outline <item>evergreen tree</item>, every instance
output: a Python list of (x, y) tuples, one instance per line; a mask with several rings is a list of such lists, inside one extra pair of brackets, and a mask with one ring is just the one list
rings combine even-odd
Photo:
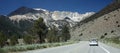
[(62, 36), (62, 41), (66, 41), (70, 39), (70, 34), (69, 29), (66, 24), (64, 27), (63, 25), (62, 34), (61, 38)]
[(44, 40), (46, 36), (47, 31), (47, 27), (44, 22), (43, 18), (39, 18), (39, 19), (35, 21), (33, 29), (33, 32), (37, 34), (35, 35), (38, 35), (40, 43), (46, 42)]
[(32, 44), (33, 42), (34, 37), (31, 35), (25, 35), (23, 38), (26, 44)]
[(3, 32), (0, 32), (0, 47), (3, 47), (5, 43), (5, 42), (7, 39), (5, 35), (4, 36)]
[(46, 39), (47, 37), (48, 42), (51, 42), (49, 43), (54, 42), (59, 42), (59, 37), (57, 35), (57, 31), (55, 27), (52, 28), (52, 29), (48, 31), (47, 35)]
[(18, 37), (15, 35), (14, 35), (10, 37), (10, 45), (16, 45), (18, 42)]

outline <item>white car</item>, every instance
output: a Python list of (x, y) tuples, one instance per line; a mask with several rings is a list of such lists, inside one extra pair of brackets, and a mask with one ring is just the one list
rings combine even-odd
[(98, 40), (94, 39), (92, 39), (91, 41), (90, 39), (89, 46), (98, 46)]

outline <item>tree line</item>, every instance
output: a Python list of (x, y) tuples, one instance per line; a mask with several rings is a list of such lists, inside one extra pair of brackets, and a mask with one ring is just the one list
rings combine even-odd
[[(39, 18), (39, 19), (35, 21), (32, 28), (30, 28), (28, 33), (24, 35), (21, 35), (21, 37), (24, 41), (25, 44), (30, 44), (41, 43), (45, 43), (60, 42), (65, 42), (70, 39), (69, 27), (66, 26), (68, 25), (64, 25), (61, 31), (60, 31), (54, 26), (51, 28), (49, 28), (45, 25), (44, 20), (43, 18)], [(6, 44), (10, 45), (14, 45), (18, 44), (18, 40), (20, 37), (16, 35), (12, 35), (9, 37), (7, 37), (1, 30), (0, 33), (0, 45), (1, 47), (5, 45)], [(10, 41), (10, 43), (7, 42), (8, 38)]]

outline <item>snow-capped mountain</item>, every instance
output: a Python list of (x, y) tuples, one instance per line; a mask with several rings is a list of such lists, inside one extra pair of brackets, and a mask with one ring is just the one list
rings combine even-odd
[[(94, 14), (94, 12), (88, 12), (84, 14), (80, 14), (76, 12), (72, 12), (62, 11), (49, 11), (45, 9), (37, 8), (33, 8), (21, 7), (16, 10), (12, 12), (8, 15), (10, 19), (14, 22), (20, 23), (20, 21), (24, 21), (25, 23), (25, 21), (30, 22), (34, 22), (32, 21), (36, 20), (41, 17), (45, 20), (44, 21), (48, 27), (57, 26), (55, 27), (61, 28), (62, 25), (65, 25), (66, 22), (68, 26), (69, 25), (71, 27), (75, 26), (77, 23), (78, 22), (79, 22), (84, 19)], [(19, 23), (18, 26), (20, 26)]]

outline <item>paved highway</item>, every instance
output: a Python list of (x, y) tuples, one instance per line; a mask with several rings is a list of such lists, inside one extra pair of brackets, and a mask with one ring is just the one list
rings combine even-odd
[(106, 45), (102, 43), (99, 43), (99, 46), (89, 46), (89, 42), (87, 41), (81, 41), (81, 42), (74, 44), (63, 46), (55, 47), (51, 48), (41, 49), (29, 51), (21, 52), (22, 53), (120, 53), (120, 49), (109, 46)]

